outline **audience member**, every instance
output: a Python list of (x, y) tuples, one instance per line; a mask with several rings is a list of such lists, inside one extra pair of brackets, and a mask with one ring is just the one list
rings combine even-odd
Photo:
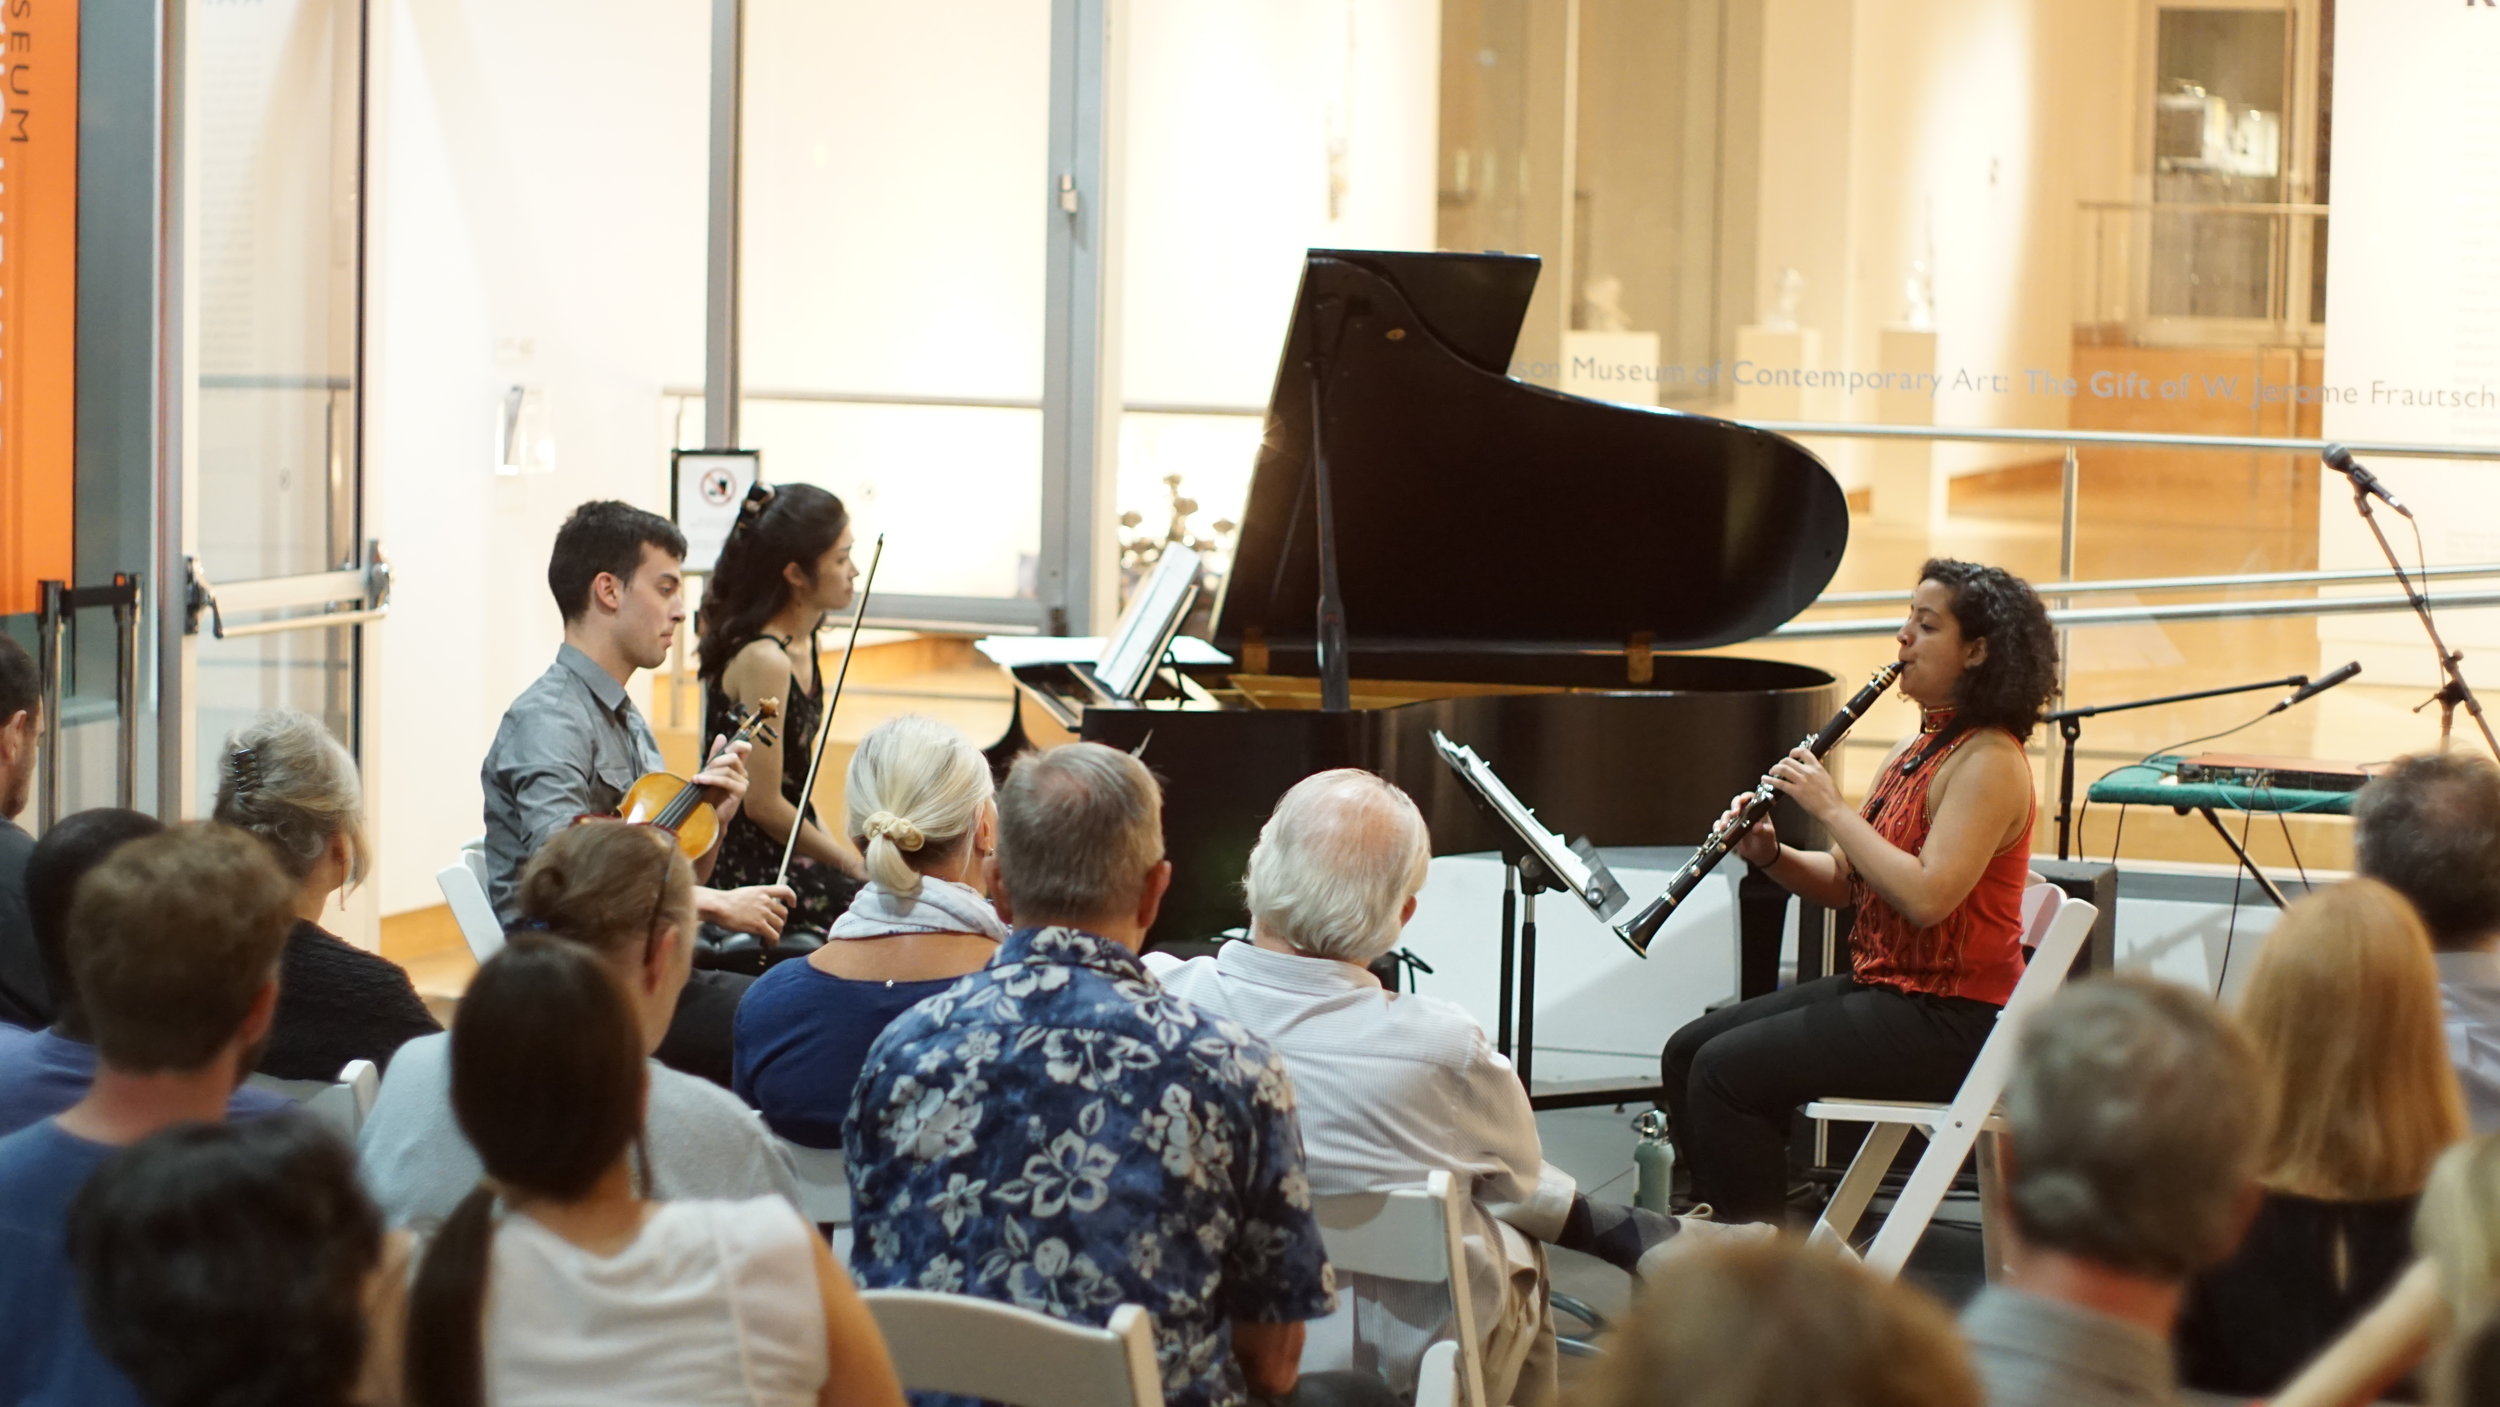
[(2361, 789), (2354, 802), (2355, 872), (2388, 884), (2407, 897), (2427, 927), (2436, 953), (2449, 1053), (2463, 1087), (2470, 1124), (2476, 1133), (2500, 1132), (2500, 825), (2500, 768), (2482, 754), (2460, 750), (2400, 758)]
[[(1368, 772), (1342, 768), (1307, 778), (1285, 794), (1264, 826), (1247, 866), (1250, 939), (1186, 962), (1150, 953), (1145, 962), (1171, 994), (1242, 1024), (1281, 1054), (1291, 1075), (1312, 1189), (1323, 1194), (1374, 1192), (1418, 1184), (1436, 1168), (1471, 1178), (1475, 1215), (1465, 1237), (1490, 1401), (1544, 1400), (1555, 1391), (1555, 1363), (1542, 1242), (1554, 1242), (1636, 1271), (1645, 1251), (1665, 1252), (1677, 1220), (1583, 1196), (1569, 1175), (1545, 1162), (1532, 1108), (1516, 1073), (1463, 1008), (1426, 995), (1387, 993), (1369, 965), (1396, 944), (1425, 880), (1431, 847), (1424, 819), (1404, 792)], [(1409, 1393), (1422, 1351), (1449, 1332), (1452, 1310), (1438, 1288), (1360, 1276), (1341, 1285), (1338, 1312), (1311, 1329), (1305, 1364), (1362, 1366)], [(1763, 1225), (1741, 1234), (1772, 1235)]]
[(426, 1248), (411, 1291), (405, 1381), (411, 1407), (535, 1407), (542, 1403), (901, 1406), (901, 1393), (873, 1319), (813, 1229), (782, 1199), (652, 1201), (638, 1170), (646, 1086), (662, 1070), (646, 1060), (647, 1019), (626, 1000), (608, 966), (578, 945), (524, 932), (479, 971), (451, 1033), (451, 1105), (488, 1178), (471, 1189)]
[[(94, 1036), (72, 978), (71, 906), (80, 880), (127, 842), (161, 834), (166, 828), (154, 818), (129, 809), (101, 808), (73, 814), (48, 829), (36, 846), (27, 869), (27, 891), (38, 959), (48, 988), (56, 997), (55, 1022), (35, 1033), (0, 1027), (0, 1134), (11, 1133), (67, 1110), (87, 1094), (99, 1064)], [(245, 1117), (293, 1108), (291, 1100), (247, 1084), (233, 1090), (226, 1107), (230, 1116)], [(180, 925), (167, 925), (161, 912), (148, 920), (161, 928), (160, 943), (180, 943), (188, 931)], [(192, 901), (187, 896), (171, 902), (168, 911), (186, 910)]]
[(2465, 1117), (2444, 1042), (2432, 952), (2424, 929), (2403, 897), (2376, 881), (2354, 880), (2300, 899), (2282, 915), (2242, 996), (2240, 1016), (2273, 1088), (2274, 1127), (2262, 1158), (2264, 1198), (2238, 1251), (2191, 1284), (2176, 1333), (2181, 1378), (2190, 1388), (2241, 1396), (2268, 1396), (2387, 1290), (2412, 1259), (2411, 1228), (2419, 1195), (2439, 1152), (2462, 1137)]
[(186, 1124), (152, 1136), (105, 1161), (72, 1205), (68, 1237), (87, 1323), (99, 1347), (154, 1407), (359, 1407), (397, 1397), (397, 1311), (406, 1274), (403, 1246), (386, 1241), (378, 1214), (357, 1180), (354, 1153), (317, 1120), (297, 1114), (239, 1124)]
[(383, 1068), (405, 1040), (442, 1030), (399, 966), (326, 931), (319, 922), (334, 892), (363, 880), (368, 860), (361, 814), (361, 790), (354, 760), (317, 720), (294, 710), (272, 710), (227, 738), (213, 818), (259, 835), (297, 886), (296, 919), (282, 962), (280, 1006), (259, 1073), (288, 1080), (330, 1080), (351, 1060), (366, 1059)]
[(812, 954), (771, 968), (749, 990), (737, 1011), (734, 1087), (781, 1136), (811, 1147), (840, 1149), (851, 1096), (870, 1045), (896, 1016), (990, 962), (1007, 931), (987, 899), (983, 865), (995, 850), (996, 814), (990, 770), (982, 753), (953, 728), (924, 716), (904, 716), (882, 723), (861, 740), (846, 777), (846, 832), (863, 853), (870, 877)]
[(2379, 1399), (2462, 1331), (2478, 1324), (2500, 1304), (2500, 1135), (2485, 1135), (2448, 1149), (2435, 1163), (2422, 1193), (2413, 1231), (2418, 1258), (2385, 1295), (2275, 1397), (2275, 1407), (2362, 1407)]
[(2500, 1310), (2488, 1311), (2453, 1341), (2443, 1355), (2435, 1376), (2434, 1407), (2492, 1407), (2500, 1402)]
[(2069, 986), (2028, 1021), (2003, 1107), (2008, 1126), (2001, 1155), (2011, 1242), (2004, 1279), (1984, 1288), (1961, 1319), (1992, 1407), (2168, 1402), (2176, 1395), (2170, 1338), (2187, 1281), (2229, 1256), (2255, 1207), (2258, 1164), (2269, 1123), (2267, 1090), (2249, 1043), (2202, 993), (2141, 979), (2112, 977)]
[(41, 1028), (53, 1019), (53, 998), (36, 954), (25, 892), (25, 872), (35, 841), (15, 822), (29, 804), (42, 722), (40, 682), (34, 661), (16, 640), (0, 633), (0, 1022), (28, 1029)]
[(204, 823), (129, 842), (81, 880), (70, 916), (72, 984), (94, 1037), (99, 1063), (87, 1094), (68, 1110), (0, 1139), (0, 1345), (0, 1403), (73, 1403), (93, 1407), (140, 1401), (129, 1379), (103, 1357), (88, 1334), (65, 1238), (70, 1206), (86, 1179), (115, 1151), (179, 1123), (221, 1119), (230, 1096), (251, 1069), (276, 1007), (279, 958), (291, 920), (291, 887), (259, 841), (230, 828)]
[(916, 1287), (1002, 1300), (1081, 1322), (1101, 1323), (1115, 1304), (1137, 1303), (1153, 1316), (1166, 1400), (1176, 1407), (1238, 1407), (1249, 1398), (1360, 1390), (1355, 1382), (1297, 1382), (1303, 1325), (1334, 1305), (1283, 1063), (1259, 1038), (1164, 991), (1137, 958), (1172, 873), (1163, 855), (1159, 787), (1137, 758), (1096, 744), (1074, 743), (1018, 759), (998, 797), (1000, 853), (989, 863), (990, 892), (1014, 929), (991, 966), (899, 1016), (873, 1046), (857, 1088), (845, 1145), (855, 1198), (854, 1267), (864, 1287)]
[(1854, 1262), (1788, 1240), (1732, 1244), (1720, 1240), (1665, 1262), (1609, 1336), (1587, 1386), (1575, 1395), (1575, 1407), (1981, 1407), (1983, 1398), (1968, 1354), (1945, 1310), (1921, 1291), (1873, 1276)]
[[(666, 832), (616, 821), (591, 821), (561, 832), (533, 860), (516, 893), (524, 932), (540, 930), (581, 946), (599, 958), (632, 999), (647, 1054), (662, 1041), (689, 971), (694, 916), (691, 869)], [(432, 1222), (447, 1217), (478, 1182), (480, 1154), (463, 1138), (454, 1114), (450, 1036), (437, 1034), (408, 1041), (395, 1059), (360, 1137), (366, 1180), (393, 1225)], [(787, 1165), (754, 1113), (719, 1086), (653, 1062), (649, 1075), (650, 1173), (657, 1196), (742, 1199), (777, 1192), (795, 1202), (796, 1188)]]

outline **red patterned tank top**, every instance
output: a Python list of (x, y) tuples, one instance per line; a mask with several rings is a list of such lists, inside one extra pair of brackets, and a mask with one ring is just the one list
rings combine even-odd
[[(1854, 976), (1859, 982), (1936, 995), (1966, 997), (2001, 1006), (2008, 1000), (2024, 968), (2021, 950), (2021, 897), (2027, 882), (2030, 841), (2036, 806), (2014, 841), (1990, 859), (1970, 894), (1935, 926), (1916, 929), (1853, 871), (1849, 887), (1856, 914), (1852, 935)], [(1911, 771), (1902, 764), (1918, 758), (1926, 743), (1915, 743), (1902, 760), (1887, 763), (1871, 789), (1861, 814), (1885, 840), (1909, 854), (1920, 854), (1929, 835), (1928, 788), (1950, 757), (1978, 733), (1961, 732)]]

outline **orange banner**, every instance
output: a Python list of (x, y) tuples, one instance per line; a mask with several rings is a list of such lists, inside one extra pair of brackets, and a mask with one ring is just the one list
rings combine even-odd
[(71, 580), (74, 499), (78, 0), (0, 0), (0, 615), (36, 610), (40, 579)]

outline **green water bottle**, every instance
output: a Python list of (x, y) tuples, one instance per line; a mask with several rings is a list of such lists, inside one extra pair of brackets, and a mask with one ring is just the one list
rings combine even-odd
[(1663, 1111), (1654, 1109), (1636, 1116), (1632, 1126), (1640, 1138), (1634, 1153), (1636, 1176), (1635, 1205), (1661, 1215), (1669, 1214), (1671, 1185), (1675, 1159), (1674, 1149), (1668, 1138), (1667, 1118)]

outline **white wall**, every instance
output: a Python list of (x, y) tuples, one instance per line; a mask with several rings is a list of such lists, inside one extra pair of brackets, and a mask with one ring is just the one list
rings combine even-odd
[[(2321, 431), (2329, 439), (2500, 446), (2500, 409), (2440, 408), (2372, 398), (2374, 381), (2396, 388), (2500, 387), (2500, 142), (2500, 9), (2347, 4), (2337, 9), (2332, 176), (2333, 231), (2328, 250), (2325, 382), (2359, 392), (2359, 403), (2324, 406)], [(2416, 512), (2429, 561), (2462, 563), (2500, 560), (2500, 486), (2493, 463), (2364, 457)], [(2410, 616), (2321, 618), (2321, 660), (2357, 658), (2375, 679), (2429, 684), (2436, 676), (2434, 653)], [(2320, 494), (2320, 567), (2383, 568), (2384, 559), (2356, 515), (2343, 482), (2328, 474)], [(2464, 668), (2488, 690), (2491, 649), (2500, 645), (2500, 611), (2442, 612), (2439, 622), (2450, 646), (2472, 652)], [(2409, 566), (2415, 541), (2402, 520), (2382, 509), (2379, 516)]]
[[(397, 576), (391, 616), (378, 635), (383, 685), (375, 711), (380, 746), (369, 750), (384, 914), (438, 903), (431, 872), (483, 824), (477, 770), (504, 706), (551, 658), (561, 627), (543, 580), (547, 546), (561, 517), (583, 499), (612, 496), (666, 508), (659, 397), (663, 384), (700, 382), (702, 355), (705, 7), (662, 0), (388, 0), (373, 18), (382, 39), (374, 219), (380, 232), (370, 291), (375, 352), (368, 393), (371, 506)], [(501, 479), (493, 472), (495, 394), (508, 379), (545, 387), (552, 415), (557, 467), (545, 475)], [(527, 353), (499, 366), (497, 340)]]
[[(1435, 247), (1440, 37), (1440, 0), (1281, 0), (1225, 5), (1134, 0), (1123, 12), (1129, 27), (1123, 130), (1123, 391), (1128, 402), (1258, 407), (1267, 404), (1305, 252), (1312, 247), (1427, 249)], [(1119, 500), (1160, 524), (1161, 475), (1178, 472), (1207, 508), (1201, 523), (1239, 513), (1261, 427), (1259, 421), (1153, 417), (1131, 422), (1123, 437)], [(1331, 138), (1341, 140), (1343, 190), (1335, 218), (1329, 208)]]
[[(2047, 0), (1771, 0), (1766, 4), (1756, 265), (1758, 311), (1772, 303), (1781, 269), (1794, 266), (1807, 277), (1800, 322), (1821, 332), (1826, 367), (1878, 369), (1880, 332), (1901, 320), (1913, 260), (1930, 264), (1939, 371), (2007, 375), (2011, 385), (1941, 390), (1933, 405), (1937, 425), (2064, 428), (2069, 402), (2028, 394), (2022, 368), (2064, 374), (2071, 361), (2073, 281), (2070, 268), (2079, 199), (2123, 196), (2131, 130), (2123, 120), (2134, 66), (2129, 0), (2078, 5)], [(1943, 445), (1935, 453), (1950, 473), (2037, 457), (2024, 447)], [(1825, 395), (1822, 413), (1872, 420), (1875, 395)]]

